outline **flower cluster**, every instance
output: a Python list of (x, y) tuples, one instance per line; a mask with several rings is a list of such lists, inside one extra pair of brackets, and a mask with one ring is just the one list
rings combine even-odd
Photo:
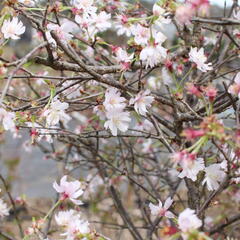
[(104, 125), (104, 126), (107, 130), (109, 128), (114, 136), (117, 136), (117, 133), (118, 129), (123, 132), (125, 132), (128, 130), (129, 124), (131, 120), (129, 112), (125, 112), (124, 109), (126, 107), (125, 98), (120, 96), (120, 92), (116, 89), (114, 88), (110, 88), (106, 90), (105, 96), (105, 100), (103, 103), (104, 108), (105, 106), (107, 120)]
[(197, 158), (197, 155), (194, 153), (190, 153), (184, 150), (184, 151), (174, 153), (172, 156), (173, 161), (178, 164), (181, 168), (181, 172), (179, 173), (178, 177), (182, 178), (187, 177), (185, 178), (189, 178), (193, 181), (197, 181), (197, 176), (200, 171), (204, 171), (205, 173), (205, 177), (203, 181), (202, 180), (202, 184), (207, 184), (207, 187), (209, 191), (217, 190), (219, 186), (219, 183), (223, 182), (224, 178), (225, 178), (226, 174), (223, 168), (222, 164), (212, 164), (206, 167), (205, 168), (204, 160), (201, 158)]

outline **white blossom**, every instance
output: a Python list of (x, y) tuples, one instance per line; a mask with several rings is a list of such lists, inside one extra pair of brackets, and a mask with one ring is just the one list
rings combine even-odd
[(17, 17), (13, 17), (12, 20), (6, 20), (4, 21), (2, 26), (1, 31), (6, 39), (12, 38), (10, 39), (16, 40), (20, 38), (19, 36), (23, 34), (24, 33), (26, 28), (21, 21), (19, 21)]
[(56, 181), (53, 184), (54, 189), (61, 195), (61, 200), (69, 199), (74, 203), (77, 205), (83, 204), (82, 203), (82, 201), (76, 199), (79, 197), (83, 194), (83, 190), (81, 188), (81, 183), (78, 181), (67, 181), (67, 177), (66, 175), (62, 177), (60, 181), (60, 182), (59, 186)]
[(222, 169), (223, 165), (221, 164), (213, 164), (205, 168), (205, 177), (202, 183), (203, 184), (207, 183), (207, 187), (209, 191), (217, 190), (219, 186), (219, 182), (220, 184), (224, 179), (226, 175), (226, 173)]
[(9, 215), (9, 209), (6, 203), (1, 199), (0, 200), (0, 217), (2, 218)]
[(14, 124), (15, 113), (11, 112), (7, 112), (5, 109), (1, 108), (0, 109), (0, 120), (2, 123), (3, 127), (6, 131), (8, 130), (15, 131), (15, 122)]
[(57, 224), (61, 226), (66, 226), (70, 223), (68, 222), (71, 222), (73, 218), (76, 213), (77, 212), (72, 209), (70, 210), (57, 212), (59, 213), (55, 215), (55, 219)]
[(57, 214), (55, 216), (56, 223), (60, 226), (64, 227), (65, 232), (60, 235), (65, 236), (66, 236), (66, 240), (74, 240), (75, 238), (81, 234), (86, 234), (90, 232), (89, 223), (81, 218), (81, 215), (77, 212), (71, 209), (72, 210), (66, 211), (61, 211)]
[(59, 123), (60, 120), (66, 123), (67, 122), (72, 118), (64, 112), (66, 111), (64, 110), (68, 109), (69, 105), (68, 103), (63, 103), (58, 100), (51, 102), (50, 108), (44, 111), (43, 116), (47, 117), (46, 118), (46, 121), (48, 126), (53, 126)]
[[(65, 236), (66, 236), (66, 240), (75, 240), (78, 235), (82, 234), (86, 234), (90, 232), (89, 223), (89, 222), (84, 220), (79, 217), (80, 218), (75, 218), (71, 221), (69, 223), (66, 228), (66, 232), (60, 235)], [(82, 239), (84, 239), (83, 237)]]
[(132, 32), (134, 36), (134, 41), (137, 43), (135, 44), (142, 45), (147, 45), (149, 40), (151, 36), (150, 29), (142, 26), (143, 25), (138, 24), (137, 25), (133, 25), (132, 28)]
[(168, 211), (168, 210), (172, 204), (173, 202), (173, 201), (170, 197), (165, 201), (164, 206), (160, 200), (159, 201), (158, 205), (155, 205), (151, 203), (149, 205), (150, 211), (151, 209), (151, 214), (154, 216), (159, 216), (163, 217), (164, 216), (168, 218), (174, 218), (174, 214), (172, 212)]
[(192, 179), (190, 180), (195, 181), (197, 180), (197, 176), (199, 172), (205, 168), (204, 164), (204, 160), (201, 158), (191, 159), (187, 158), (180, 161), (179, 164), (182, 168), (182, 172), (177, 176), (181, 178), (182, 178), (186, 177)]
[(121, 16), (117, 16), (117, 23), (115, 24), (114, 25), (117, 31), (117, 35), (127, 35), (125, 36), (130, 37), (132, 34), (132, 25), (128, 22), (128, 18), (124, 15), (119, 15)]
[(122, 94), (115, 88), (111, 87), (107, 89), (105, 93), (105, 102), (104, 100), (103, 104), (106, 110), (118, 109), (122, 109), (126, 106), (125, 102), (126, 100), (125, 98), (120, 96)]
[(149, 96), (150, 92), (151, 91), (147, 90), (145, 91), (139, 92), (135, 98), (131, 98), (129, 103), (132, 104), (134, 104), (134, 108), (137, 113), (141, 115), (146, 116), (147, 111), (148, 112), (147, 108), (151, 107), (152, 102), (154, 101), (154, 97), (153, 96)]
[(194, 48), (191, 47), (191, 49), (189, 53), (189, 60), (197, 65), (197, 68), (203, 72), (208, 72), (206, 71), (214, 69), (211, 67), (212, 63), (206, 63), (207, 59), (207, 58), (204, 53), (204, 49), (202, 48), (198, 50), (196, 47)]
[(96, 12), (97, 10), (97, 9), (94, 5), (93, 7), (94, 0), (72, 0), (72, 5), (77, 8), (80, 9), (85, 13), (83, 14), (91, 14)]
[[(56, 33), (59, 38), (60, 39), (64, 41), (68, 41), (72, 39), (73, 35), (69, 32), (72, 32), (74, 26), (70, 23), (72, 22), (64, 22), (64, 23), (60, 25), (60, 26), (56, 24), (50, 23), (47, 25), (47, 29), (50, 31), (52, 31), (56, 32)], [(52, 41), (51, 39), (50, 42)]]
[(132, 60), (134, 56), (134, 54), (129, 55), (126, 50), (125, 50), (120, 47), (118, 47), (115, 52), (116, 54), (116, 58), (119, 63), (130, 63)]
[(100, 32), (105, 31), (109, 28), (111, 27), (111, 14), (108, 14), (104, 11), (102, 11), (98, 14), (94, 14), (93, 16), (93, 20), (95, 24), (95, 26)]
[(202, 222), (201, 221), (196, 215), (194, 210), (188, 208), (181, 212), (178, 218), (178, 222), (179, 228), (180, 228), (182, 232), (188, 232), (197, 229), (202, 226)]
[(124, 112), (120, 110), (122, 109), (114, 109), (105, 113), (108, 120), (105, 122), (104, 126), (107, 130), (108, 128), (110, 129), (113, 136), (117, 136), (118, 129), (119, 131), (125, 132), (128, 130), (129, 124), (131, 120), (129, 112)]
[(140, 53), (140, 60), (142, 60), (145, 65), (146, 68), (151, 67), (151, 68), (157, 65), (163, 61), (167, 56), (167, 49), (166, 49), (159, 44), (155, 45), (148, 45), (147, 47), (143, 48), (141, 52)]

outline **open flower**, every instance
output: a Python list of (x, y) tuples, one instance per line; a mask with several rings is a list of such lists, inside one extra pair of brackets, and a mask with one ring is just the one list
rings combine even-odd
[(104, 100), (103, 104), (106, 110), (118, 109), (122, 109), (127, 105), (124, 103), (126, 100), (125, 98), (120, 96), (122, 94), (115, 88), (111, 87), (107, 89), (105, 93), (105, 102)]
[(65, 113), (65, 111), (69, 106), (69, 104), (67, 103), (63, 103), (58, 100), (51, 102), (50, 108), (43, 112), (45, 113), (42, 115), (46, 117), (47, 125), (49, 126), (53, 126), (59, 123), (60, 119), (61, 120), (65, 122), (68, 122), (71, 118), (70, 116)]
[(7, 112), (5, 109), (1, 108), (0, 109), (0, 121), (2, 121), (3, 128), (7, 131), (8, 130), (15, 131), (15, 122), (14, 124), (15, 113), (11, 112)]
[(219, 186), (219, 182), (220, 184), (224, 179), (226, 175), (226, 174), (222, 168), (223, 165), (221, 164), (213, 164), (205, 168), (205, 177), (202, 183), (203, 184), (207, 183), (207, 187), (209, 191), (217, 190)]
[(9, 209), (6, 203), (1, 199), (0, 200), (0, 217), (2, 218), (9, 215)]
[[(70, 221), (66, 228), (66, 232), (60, 235), (65, 236), (67, 236), (67, 238), (65, 239), (70, 240), (79, 239), (78, 235), (83, 235), (88, 233), (90, 232), (89, 223), (89, 222), (84, 220), (80, 218), (80, 216), (77, 218), (75, 218)], [(83, 239), (88, 239), (86, 238), (80, 238)]]
[(126, 69), (130, 68), (131, 62), (133, 60), (134, 54), (129, 55), (126, 50), (122, 49), (121, 47), (117, 47), (115, 51), (114, 51), (116, 55), (116, 59), (122, 66), (122, 70), (128, 70)]
[(108, 14), (104, 11), (102, 11), (98, 14), (94, 14), (92, 15), (95, 27), (101, 32), (105, 31), (109, 28), (111, 27), (111, 14)]
[(168, 210), (172, 204), (173, 202), (173, 201), (170, 197), (165, 201), (164, 206), (163, 206), (161, 201), (159, 199), (159, 204), (157, 205), (155, 205), (151, 203), (149, 205), (150, 211), (151, 209), (151, 214), (154, 216), (159, 216), (163, 217), (164, 216), (168, 218), (174, 218), (174, 214), (172, 212), (168, 211)]
[(188, 232), (196, 229), (200, 227), (201, 227), (202, 223), (201, 221), (196, 215), (194, 210), (188, 208), (181, 212), (178, 218), (178, 222), (179, 228), (180, 228), (182, 232)]
[(72, 210), (66, 211), (61, 211), (57, 214), (55, 216), (56, 223), (64, 228), (65, 232), (60, 235), (68, 237), (66, 239), (72, 240), (76, 238), (77, 236), (82, 234), (86, 234), (90, 232), (89, 223), (81, 218), (81, 216), (78, 212), (71, 209)]
[(162, 62), (167, 56), (167, 49), (162, 46), (162, 45), (167, 38), (166, 37), (163, 33), (155, 31), (152, 31), (153, 42), (149, 42), (149, 43), (145, 48), (144, 47), (140, 53), (140, 59), (146, 66), (147, 69), (149, 67), (147, 66), (153, 67)]
[(113, 136), (117, 136), (117, 133), (118, 129), (123, 132), (126, 132), (128, 129), (131, 119), (129, 116), (129, 112), (120, 111), (122, 110), (120, 109), (113, 109), (113, 110), (106, 112), (106, 117), (109, 119), (105, 122), (104, 126), (107, 130), (109, 128), (111, 131)]
[(177, 176), (181, 178), (182, 178), (186, 177), (192, 179), (190, 180), (195, 181), (197, 180), (197, 176), (199, 172), (205, 168), (204, 164), (204, 160), (201, 158), (197, 158), (195, 159), (185, 159), (179, 163), (182, 168), (182, 172)]
[(234, 80), (234, 84), (233, 84), (229, 87), (228, 92), (235, 95), (239, 95), (237, 96), (240, 97), (240, 72), (235, 76)]
[(72, 221), (73, 218), (76, 213), (77, 212), (72, 209), (70, 210), (57, 212), (59, 213), (55, 215), (55, 219), (57, 224), (61, 226), (66, 226), (68, 225), (70, 221)]
[(59, 193), (60, 193), (61, 200), (69, 199), (74, 203), (78, 205), (83, 204), (82, 201), (76, 199), (79, 197), (83, 194), (83, 190), (81, 188), (81, 183), (78, 181), (67, 181), (67, 177), (66, 175), (62, 177), (60, 181), (60, 185), (58, 185), (56, 181), (53, 184), (54, 189)]
[(214, 69), (211, 67), (212, 63), (206, 63), (207, 59), (207, 58), (204, 53), (204, 49), (202, 48), (198, 50), (196, 47), (194, 48), (191, 47), (191, 49), (189, 55), (190, 58), (189, 59), (190, 61), (195, 63), (196, 64), (198, 69), (203, 72), (208, 72), (206, 71)]
[(16, 40), (20, 38), (19, 36), (24, 33), (26, 28), (25, 27), (21, 21), (19, 21), (17, 17), (13, 17), (12, 20), (5, 20), (2, 26), (1, 30), (3, 34), (5, 39), (9, 39), (10, 38), (14, 40)]
[(143, 48), (140, 54), (140, 60), (142, 60), (146, 66), (147, 69), (149, 65), (151, 68), (162, 62), (167, 56), (167, 49), (158, 44), (159, 45), (148, 45), (147, 47)]
[(62, 40), (67, 41), (71, 40), (73, 36), (70, 32), (73, 31), (73, 26), (75, 25), (71, 25), (69, 22), (65, 22), (60, 26), (56, 24), (49, 23), (47, 26), (47, 29), (50, 31), (55, 31), (58, 37)]
[(147, 108), (151, 106), (151, 103), (154, 101), (154, 97), (150, 96), (147, 96), (151, 93), (149, 92), (151, 91), (147, 90), (145, 91), (139, 92), (135, 98), (131, 98), (129, 103), (132, 104), (134, 104), (134, 108), (137, 113), (141, 115), (146, 116), (147, 111), (148, 112)]
[(182, 178), (186, 177), (191, 179), (192, 181), (196, 181), (198, 173), (205, 168), (204, 164), (204, 160), (201, 158), (197, 158), (195, 153), (190, 153), (184, 150), (184, 151), (174, 153), (172, 156), (173, 161), (177, 164), (179, 164), (182, 169), (182, 172), (177, 176), (181, 178)]
[(134, 36), (134, 42), (135, 40), (136, 44), (141, 45), (147, 45), (148, 42), (151, 36), (150, 29), (142, 26), (143, 25), (138, 24), (133, 26), (132, 27), (132, 32)]

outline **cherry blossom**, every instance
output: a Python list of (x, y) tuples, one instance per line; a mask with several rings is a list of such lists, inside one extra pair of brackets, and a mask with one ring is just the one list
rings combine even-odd
[(93, 15), (93, 21), (95, 22), (95, 26), (100, 32), (105, 31), (109, 28), (111, 27), (111, 23), (110, 18), (111, 20), (111, 14), (108, 14), (104, 11), (102, 11), (98, 14)]
[(103, 105), (105, 108), (105, 109), (109, 111), (113, 109), (123, 109), (126, 105), (125, 101), (127, 100), (125, 98), (120, 96), (122, 94), (115, 88), (111, 87), (107, 89), (105, 93), (105, 99), (103, 103)]
[(7, 112), (5, 109), (1, 108), (0, 109), (0, 121), (2, 121), (3, 128), (7, 131), (8, 130), (13, 131), (14, 133), (15, 129), (15, 124), (14, 120), (15, 116), (15, 113), (11, 112)]
[(185, 4), (181, 6), (180, 6), (177, 8), (175, 16), (178, 23), (183, 24), (190, 24), (190, 19), (194, 16), (195, 12), (195, 11), (190, 4)]
[(198, 158), (197, 159), (196, 154), (191, 154), (185, 151), (181, 151), (183, 152), (177, 152), (172, 155), (172, 159), (176, 162), (174, 163), (178, 163), (182, 169), (181, 173), (177, 176), (181, 178), (182, 178), (186, 177), (192, 179), (190, 180), (195, 181), (197, 180), (197, 176), (200, 171), (204, 170), (205, 166), (204, 165), (204, 161), (202, 158)]
[(114, 51), (116, 55), (116, 60), (123, 66), (123, 70), (127, 70), (130, 66), (132, 59), (133, 61), (134, 54), (129, 55), (125, 50), (120, 47), (117, 47)]
[(239, 95), (237, 96), (240, 97), (240, 72), (235, 76), (234, 80), (234, 84), (233, 84), (229, 87), (228, 92), (235, 95)]
[(190, 58), (189, 59), (190, 61), (195, 63), (197, 66), (197, 68), (203, 72), (208, 72), (206, 71), (212, 70), (212, 63), (206, 63), (207, 59), (207, 58), (204, 54), (204, 49), (202, 48), (198, 50), (196, 47), (194, 48), (191, 47), (191, 49), (189, 55)]
[[(73, 28), (73, 25), (68, 22), (64, 22), (64, 23), (59, 26), (60, 25), (50, 23), (50, 24), (47, 25), (47, 29), (50, 31), (55, 31), (57, 35), (59, 38), (60, 39), (64, 41), (68, 41), (72, 39), (73, 35), (69, 32), (72, 32)], [(55, 40), (51, 40), (50, 38), (50, 42)]]
[(94, 5), (93, 7), (94, 1), (92, 0), (72, 0), (72, 5), (78, 9), (82, 10), (84, 13), (85, 14), (91, 14), (96, 12), (97, 10), (97, 9)]
[(84, 220), (80, 218), (75, 218), (71, 221), (70, 221), (68, 225), (67, 224), (66, 232), (60, 235), (65, 236), (66, 236), (66, 240), (72, 240), (76, 239), (77, 236), (86, 234), (90, 232), (89, 223), (89, 222)]
[(76, 215), (76, 211), (75, 211), (72, 209), (65, 211), (61, 211), (56, 214), (55, 215), (55, 219), (57, 224), (61, 226), (66, 226), (72, 221), (74, 216)]
[(2, 218), (9, 215), (9, 209), (6, 203), (1, 199), (0, 200), (0, 217)]
[(23, 34), (24, 33), (26, 28), (21, 21), (19, 21), (17, 17), (13, 17), (12, 20), (6, 20), (4, 21), (2, 26), (1, 31), (6, 39), (12, 38), (10, 39), (16, 40), (20, 38), (19, 36)]
[(117, 34), (120, 35), (127, 35), (125, 36), (130, 37), (132, 34), (132, 27), (128, 20), (127, 16), (123, 15), (119, 15), (118, 17), (117, 15), (117, 23), (115, 25), (116, 31), (117, 29)]
[(141, 115), (146, 116), (147, 111), (148, 112), (147, 108), (151, 107), (152, 102), (154, 101), (154, 97), (153, 96), (149, 96), (150, 92), (150, 90), (146, 90), (146, 91), (139, 92), (135, 98), (131, 98), (129, 102), (130, 104), (134, 104), (134, 108), (137, 113)]
[(143, 48), (140, 54), (140, 58), (146, 66), (146, 68), (151, 67), (151, 68), (157, 65), (163, 61), (167, 56), (167, 51), (165, 48), (158, 44), (154, 45), (148, 45), (147, 47)]
[(69, 105), (68, 103), (63, 103), (58, 100), (56, 100), (51, 103), (50, 108), (44, 111), (43, 116), (47, 117), (46, 118), (46, 121), (48, 126), (53, 126), (59, 123), (60, 120), (66, 123), (72, 118), (64, 112), (66, 111), (64, 110), (68, 109)]
[(220, 184), (224, 179), (226, 175), (226, 174), (222, 169), (222, 164), (212, 164), (207, 167), (206, 167), (204, 171), (205, 171), (205, 177), (202, 183), (203, 184), (207, 183), (207, 187), (209, 191), (217, 190), (219, 186), (219, 182)]
[(142, 45), (147, 45), (148, 42), (151, 36), (150, 29), (142, 26), (139, 24), (132, 26), (132, 33), (134, 36), (134, 41), (137, 43), (135, 44)]
[(65, 236), (66, 236), (66, 239), (71, 240), (69, 239), (74, 240), (78, 235), (83, 234), (83, 235), (89, 233), (90, 231), (89, 225), (88, 221), (86, 221), (82, 219), (80, 214), (72, 209), (70, 210), (57, 212), (59, 213), (55, 215), (55, 217), (56, 223), (60, 226), (64, 227), (65, 232), (60, 235)]
[(182, 212), (181, 212), (178, 218), (178, 224), (181, 231), (185, 233), (185, 232), (189, 232), (193, 230), (197, 229), (202, 226), (202, 222), (201, 221), (196, 215), (194, 210), (187, 208)]
[(174, 214), (172, 212), (168, 211), (168, 210), (172, 204), (173, 202), (173, 201), (170, 197), (168, 198), (167, 198), (163, 206), (162, 203), (159, 199), (159, 204), (157, 205), (155, 205), (151, 203), (149, 205), (150, 211), (151, 209), (151, 214), (154, 216), (159, 216), (163, 217), (164, 216), (168, 218), (174, 218)]
[(60, 193), (61, 200), (69, 199), (74, 203), (77, 205), (83, 204), (82, 201), (76, 199), (79, 197), (83, 194), (83, 190), (81, 188), (81, 183), (78, 181), (67, 181), (67, 177), (66, 175), (62, 177), (60, 181), (60, 185), (58, 185), (56, 181), (53, 184), (54, 189), (59, 193)]
[(204, 169), (204, 161), (202, 158), (198, 158), (194, 160), (189, 159), (185, 159), (179, 163), (182, 168), (182, 172), (177, 176), (181, 178), (182, 178), (186, 177), (192, 179), (192, 181), (196, 181), (198, 173), (202, 170)]
[(108, 120), (104, 123), (104, 127), (107, 129), (109, 128), (111, 131), (113, 136), (117, 136), (118, 129), (123, 132), (125, 132), (128, 130), (129, 124), (131, 120), (129, 112), (124, 112), (120, 110), (122, 109), (114, 109), (112, 110), (107, 112), (106, 115), (106, 116)]
[[(239, 234), (234, 232), (234, 224), (227, 219), (238, 219), (237, 213), (230, 209), (237, 201), (240, 178), (240, 132), (239, 121), (240, 73), (238, 68), (240, 33), (237, 23), (240, 18), (239, 6), (233, 0), (230, 13), (215, 17), (209, 16), (210, 0), (158, 0), (149, 2), (147, 8), (143, 1), (107, 0), (89, 0), (49, 1), (49, 5), (42, 0), (7, 0), (1, 2), (0, 38), (0, 75), (1, 79), (0, 136), (1, 142), (11, 143), (11, 149), (2, 147), (2, 151), (11, 161), (4, 167), (11, 171), (19, 147), (28, 152), (28, 159), (41, 159), (46, 168), (55, 164), (52, 170), (62, 177), (51, 184), (59, 199), (46, 211), (46, 215), (33, 219), (22, 235), (21, 225), (25, 227), (22, 217), (18, 218), (19, 233), (11, 229), (15, 220), (8, 216), (11, 209), (24, 207), (29, 210), (29, 196), (22, 195), (23, 201), (10, 198), (18, 194), (24, 194), (26, 185), (7, 189), (12, 183), (7, 171), (3, 169), (0, 181), (7, 190), (5, 194), (11, 201), (6, 202), (0, 198), (1, 233), (20, 239), (29, 238), (77, 240), (109, 239), (96, 230), (106, 226), (97, 224), (106, 220), (110, 224), (119, 223), (125, 227), (124, 238), (151, 239), (213, 239), (228, 237), (228, 230), (237, 239)], [(31, 179), (31, 167), (21, 160), (19, 167)], [(217, 200), (217, 204), (208, 204), (212, 194), (207, 191), (215, 191), (213, 201)], [(106, 233), (114, 239), (118, 235), (117, 230)], [(155, 220), (150, 224), (144, 224), (145, 217)], [(82, 209), (83, 200), (88, 204), (90, 208)], [(54, 224), (47, 223), (55, 213)], [(184, 202), (173, 204), (173, 200), (178, 198)], [(44, 155), (34, 154), (39, 148)], [(25, 211), (30, 220), (32, 211)], [(155, 193), (159, 193), (160, 198), (154, 198)], [(224, 185), (224, 191), (217, 191)], [(73, 180), (70, 175), (78, 178)], [(43, 201), (39, 198), (37, 204)]]

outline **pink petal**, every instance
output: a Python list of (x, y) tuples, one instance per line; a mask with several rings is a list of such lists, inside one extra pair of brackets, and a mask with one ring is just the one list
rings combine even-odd
[(173, 213), (169, 211), (168, 210), (165, 214), (166, 217), (169, 218), (174, 218), (175, 217)]
[(170, 197), (168, 198), (167, 198), (164, 204), (164, 209), (166, 210), (172, 205), (173, 201)]
[(84, 203), (80, 200), (78, 200), (71, 198), (70, 199), (74, 204), (78, 205), (82, 205)]
[(58, 192), (60, 193), (63, 192), (61, 187), (58, 185), (56, 181), (53, 183), (53, 188)]

